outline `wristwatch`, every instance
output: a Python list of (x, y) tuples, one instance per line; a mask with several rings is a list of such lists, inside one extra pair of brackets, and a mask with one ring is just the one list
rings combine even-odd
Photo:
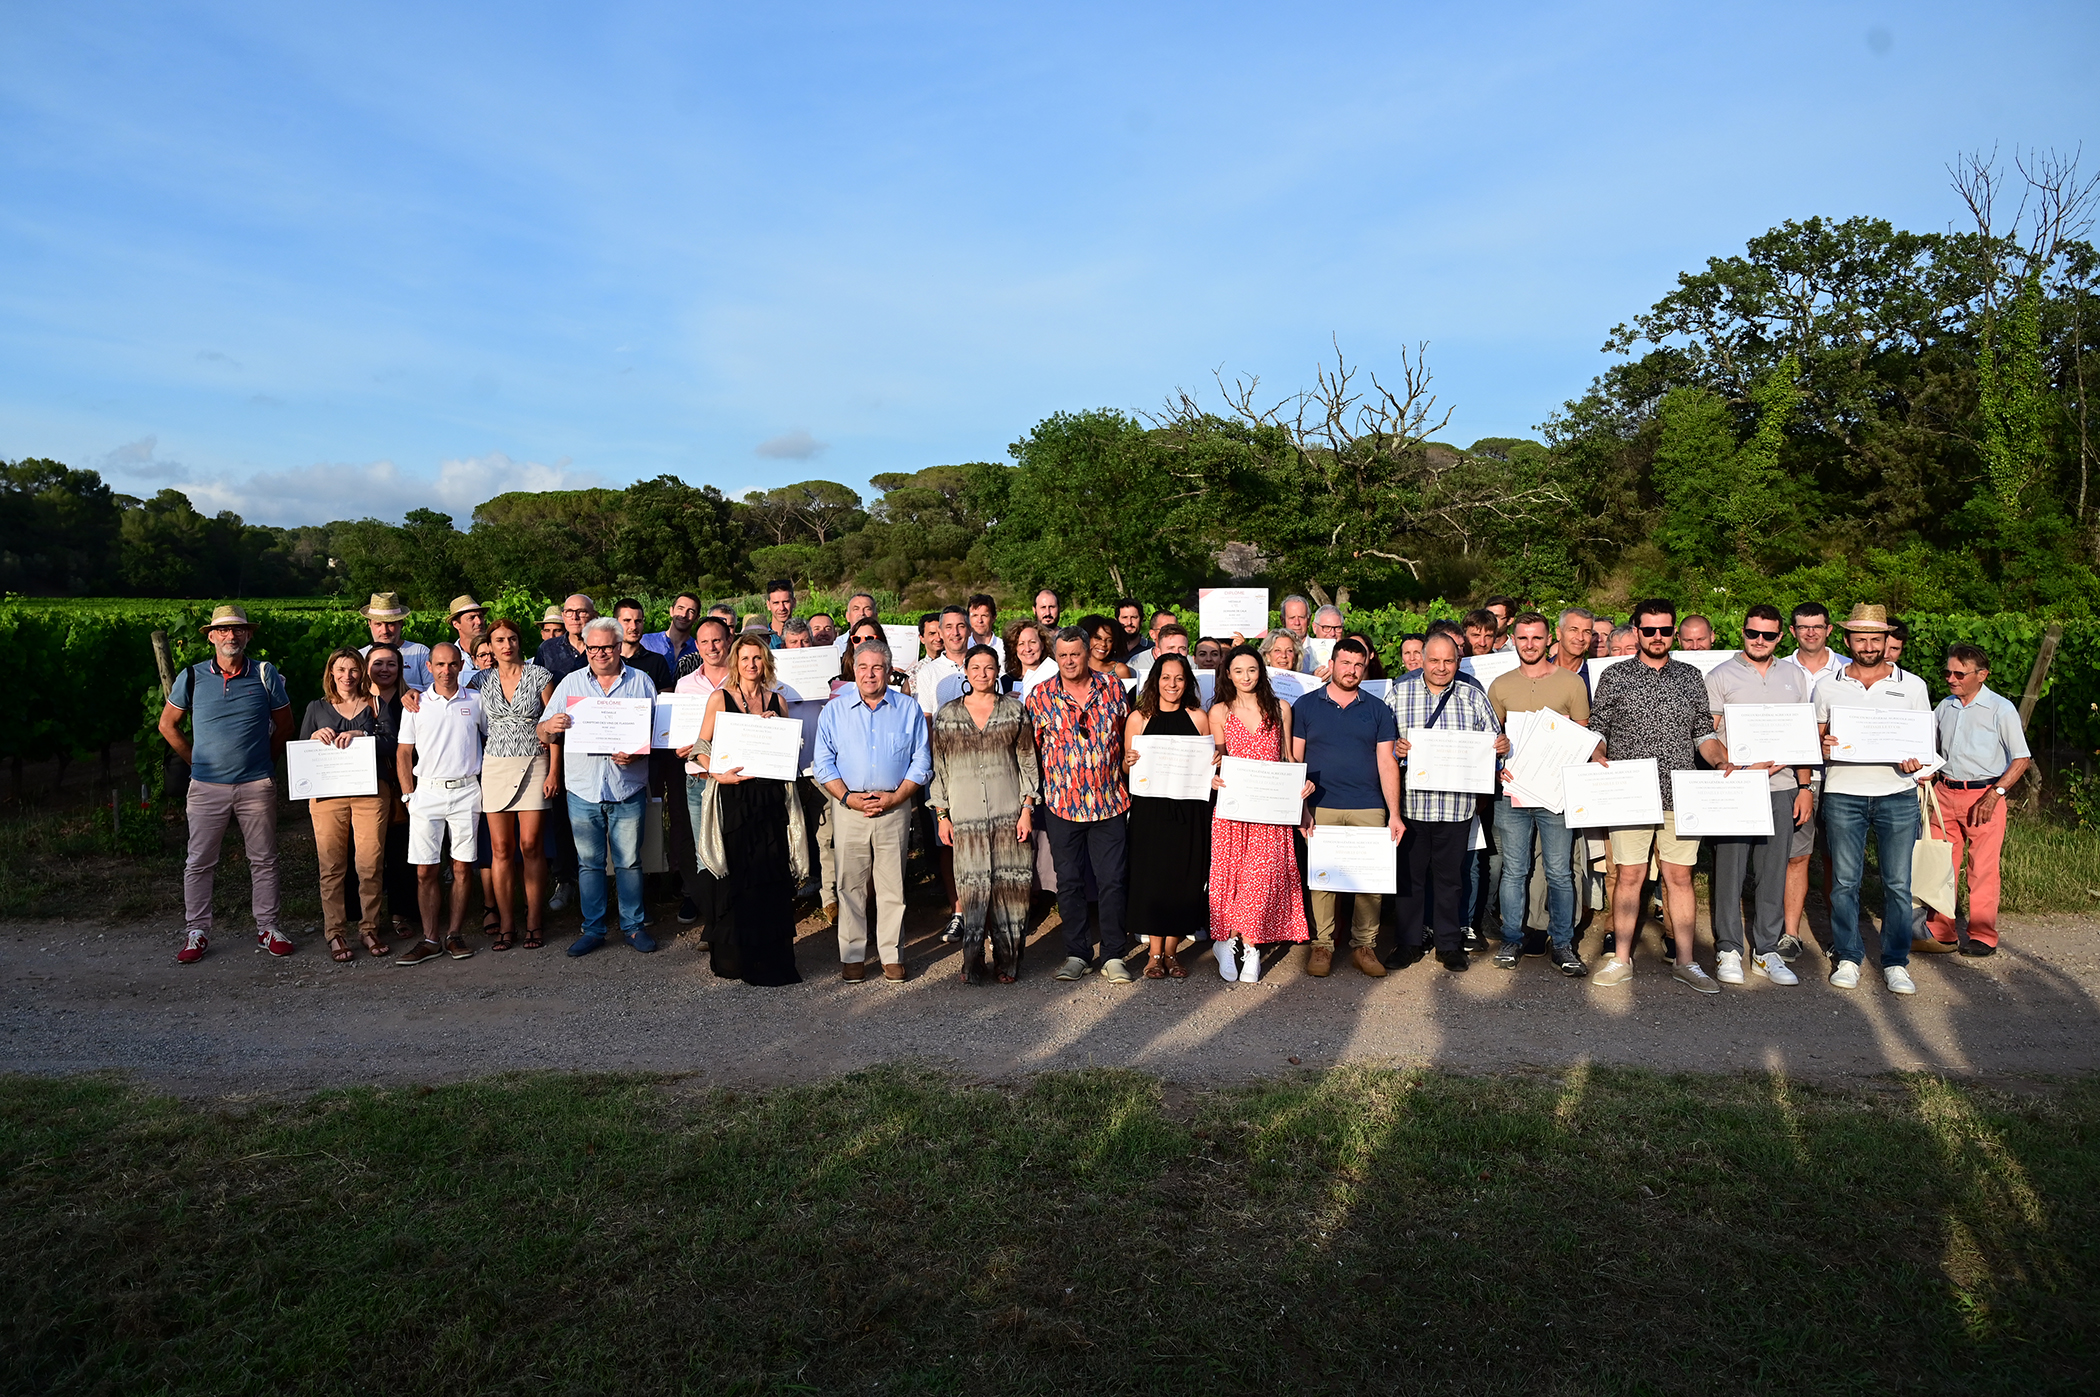
[(2000, 786), (1992, 787), (1993, 793), (2002, 798), (2007, 795), (2007, 788)]

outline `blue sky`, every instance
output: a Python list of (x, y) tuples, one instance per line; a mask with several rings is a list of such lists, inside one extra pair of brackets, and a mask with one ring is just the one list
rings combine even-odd
[(0, 457), (55, 456), (142, 495), (169, 484), (261, 523), (307, 523), (435, 505), (459, 516), (501, 489), (623, 483), (667, 472), (730, 490), (990, 458), (1057, 409), (1145, 409), (1223, 369), (1286, 391), (1306, 383), (1331, 339), (1373, 370), (1425, 339), (1454, 441), (1529, 433), (1605, 365), (1601, 339), (1695, 267), (1787, 217), (1870, 213), (1930, 231), (1958, 215), (1943, 166), (1971, 146), (2076, 146), (2096, 128), (2100, 7), (2088, 4), (1024, 5), (48, 5), (0, 1)]

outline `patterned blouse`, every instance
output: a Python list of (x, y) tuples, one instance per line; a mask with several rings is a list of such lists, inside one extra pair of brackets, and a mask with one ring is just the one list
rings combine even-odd
[(1070, 698), (1060, 677), (1040, 683), (1026, 700), (1026, 712), (1034, 727), (1043, 770), (1044, 804), (1063, 819), (1086, 822), (1104, 820), (1128, 811), (1130, 804), (1122, 764), (1123, 725), (1128, 711), (1128, 697), (1119, 678), (1095, 672), (1091, 677), (1085, 703)]
[(1595, 680), (1589, 728), (1605, 736), (1605, 756), (1612, 761), (1653, 759), (1657, 762), (1663, 809), (1673, 809), (1673, 790), (1667, 772), (1696, 769), (1695, 744), (1714, 733), (1712, 714), (1702, 671), (1681, 661), (1669, 660), (1658, 670), (1637, 657), (1613, 665)]
[(489, 672), (478, 687), (488, 727), (484, 756), (502, 758), (537, 756), (542, 746), (534, 728), (542, 715), (542, 691), (554, 682), (553, 677), (536, 663), (528, 661), (524, 665), (513, 699), (506, 701), (499, 672)]

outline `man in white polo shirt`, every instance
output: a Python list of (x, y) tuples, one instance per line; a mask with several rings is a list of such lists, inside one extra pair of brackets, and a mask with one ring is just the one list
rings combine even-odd
[(1860, 708), (1930, 712), (1932, 703), (1922, 680), (1887, 663), (1884, 639), (1889, 629), (1883, 606), (1856, 605), (1843, 627), (1853, 659), (1842, 671), (1816, 685), (1814, 702), (1826, 757), (1824, 813), (1834, 876), (1831, 904), (1833, 986), (1847, 990), (1857, 985), (1865, 951), (1858, 921), (1866, 839), (1870, 829), (1876, 835), (1885, 900), (1882, 927), (1881, 965), (1888, 990), (1901, 996), (1916, 993), (1907, 969), (1911, 939), (1911, 859), (1920, 826), (1916, 773), (1923, 763), (1913, 756), (1898, 765), (1830, 760), (1838, 739), (1830, 733), (1833, 709)]
[[(445, 954), (461, 960), (473, 955), (462, 934), (467, 895), (477, 883), (473, 867), (477, 854), (477, 824), (481, 809), (480, 773), (486, 722), (479, 692), (459, 685), (464, 662), (455, 643), (441, 641), (429, 654), (432, 683), (413, 712), (403, 708), (396, 759), (399, 786), (409, 804), (409, 863), (417, 869), (418, 897), (425, 937), (394, 962), (399, 965), (415, 965)], [(438, 928), (443, 901), (441, 874), (443, 843), (450, 832), (454, 867), (452, 915), (444, 944), (428, 939)]]

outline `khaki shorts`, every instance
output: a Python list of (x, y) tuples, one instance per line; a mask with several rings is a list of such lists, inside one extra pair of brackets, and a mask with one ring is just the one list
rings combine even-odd
[(1652, 850), (1661, 862), (1687, 866), (1697, 864), (1699, 841), (1695, 839), (1683, 839), (1676, 836), (1674, 811), (1666, 811), (1663, 825), (1615, 827), (1610, 830), (1609, 840), (1612, 863), (1619, 865), (1647, 864)]

